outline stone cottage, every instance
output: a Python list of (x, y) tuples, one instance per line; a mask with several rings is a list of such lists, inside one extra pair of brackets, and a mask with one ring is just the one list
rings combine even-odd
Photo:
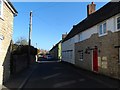
[(12, 39), (13, 29), (13, 25), (14, 17), (17, 15), (17, 11), (16, 10), (11, 3), (12, 2), (10, 2), (7, 0), (0, 0), (0, 84), (1, 86), (3, 82), (3, 78), (4, 76), (4, 80), (5, 82), (8, 78), (10, 74), (10, 69), (9, 71), (10, 67), (9, 68), (10, 64), (9, 66), (10, 59), (10, 50), (9, 50), (10, 48), (10, 44)]
[(96, 6), (93, 2), (87, 6), (87, 10), (88, 16), (82, 21), (73, 27), (73, 28), (64, 40), (62, 44), (62, 51), (66, 51), (71, 50), (72, 52), (72, 54), (70, 55), (74, 56), (70, 59), (65, 59), (64, 55), (65, 57), (69, 56), (69, 53), (62, 53), (63, 56), (62, 60), (69, 62), (75, 65), (84, 69), (92, 71), (98, 73), (106, 75), (115, 78), (119, 78), (120, 80), (120, 2), (109, 2), (101, 8), (99, 10), (95, 11), (95, 8)]

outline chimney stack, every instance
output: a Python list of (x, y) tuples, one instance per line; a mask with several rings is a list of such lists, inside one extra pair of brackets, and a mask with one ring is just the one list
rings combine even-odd
[(96, 8), (96, 3), (95, 5), (93, 1), (91, 4), (87, 5), (87, 16), (88, 16), (93, 13), (94, 13)]
[(62, 41), (67, 35), (67, 31), (66, 34), (62, 34)]

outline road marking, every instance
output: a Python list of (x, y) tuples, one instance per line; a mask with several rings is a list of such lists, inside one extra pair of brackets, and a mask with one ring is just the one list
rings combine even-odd
[(36, 61), (39, 63), (50, 63), (57, 62), (61, 62), (59, 61)]
[(78, 80), (81, 82), (85, 81), (85, 79), (83, 78)]
[(58, 83), (52, 86), (55, 88), (58, 88), (64, 86), (76, 83), (76, 81), (74, 80), (70, 80), (72, 81), (67, 81)]
[(57, 74), (50, 75), (43, 78), (44, 79), (46, 80), (47, 79), (53, 78), (57, 76), (61, 75), (61, 73), (55, 73)]

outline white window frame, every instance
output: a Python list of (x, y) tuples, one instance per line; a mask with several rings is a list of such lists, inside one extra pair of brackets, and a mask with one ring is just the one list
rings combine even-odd
[[(107, 22), (104, 22), (98, 25), (98, 30), (99, 36), (107, 35)], [(106, 24), (106, 32), (104, 32), (104, 24)], [(100, 27), (101, 25), (102, 32), (100, 32)]]
[(84, 57), (84, 53), (82, 49), (81, 51), (77, 52), (79, 53), (79, 60), (82, 61), (83, 61)]
[(119, 31), (120, 29), (120, 27), (118, 30), (118, 25), (117, 21), (119, 17), (120, 19), (120, 16), (117, 16), (116, 19), (116, 30)]
[(1, 5), (0, 10), (1, 8), (0, 12), (1, 10), (0, 18), (4, 19), (3, 18), (3, 0), (0, 0), (1, 1)]
[(120, 63), (120, 48), (118, 48), (119, 50), (118, 54), (119, 53), (118, 63)]
[(79, 41), (82, 41), (83, 37), (82, 35), (82, 31), (78, 36), (79, 36)]

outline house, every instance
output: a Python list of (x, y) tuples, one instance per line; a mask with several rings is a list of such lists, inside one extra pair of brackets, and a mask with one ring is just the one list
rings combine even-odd
[[(62, 45), (62, 60), (69, 62), (76, 65), (77, 66), (82, 68), (88, 70), (102, 74), (115, 78), (120, 79), (120, 38), (120, 1), (118, 2), (110, 2), (103, 6), (103, 7), (96, 11), (95, 10), (96, 5), (93, 2), (87, 6), (87, 11), (88, 15), (87, 18), (82, 21), (76, 25), (74, 25), (72, 29), (65, 39), (63, 40)], [(71, 59), (68, 59), (69, 56), (70, 58), (70, 50), (72, 53)]]
[(52, 56), (54, 59), (58, 59), (61, 60), (62, 58), (62, 42), (65, 38), (67, 35), (67, 33), (63, 34), (62, 35), (62, 40), (61, 40), (54, 46), (53, 47), (49, 52)]
[(13, 30), (13, 26), (14, 16), (18, 15), (17, 14), (17, 11), (16, 10), (11, 3), (12, 2), (10, 2), (7, 0), (0, 0), (0, 85), (2, 85), (3, 81), (3, 77), (4, 75), (4, 80), (6, 81), (10, 74), (9, 70), (10, 66), (9, 68), (10, 56), (10, 52), (9, 48), (10, 50), (10, 45), (12, 38)]
[(53, 47), (49, 52), (51, 56), (52, 54), (52, 57), (55, 59), (59, 59), (60, 61), (62, 57), (61, 52), (61, 40), (54, 46)]

